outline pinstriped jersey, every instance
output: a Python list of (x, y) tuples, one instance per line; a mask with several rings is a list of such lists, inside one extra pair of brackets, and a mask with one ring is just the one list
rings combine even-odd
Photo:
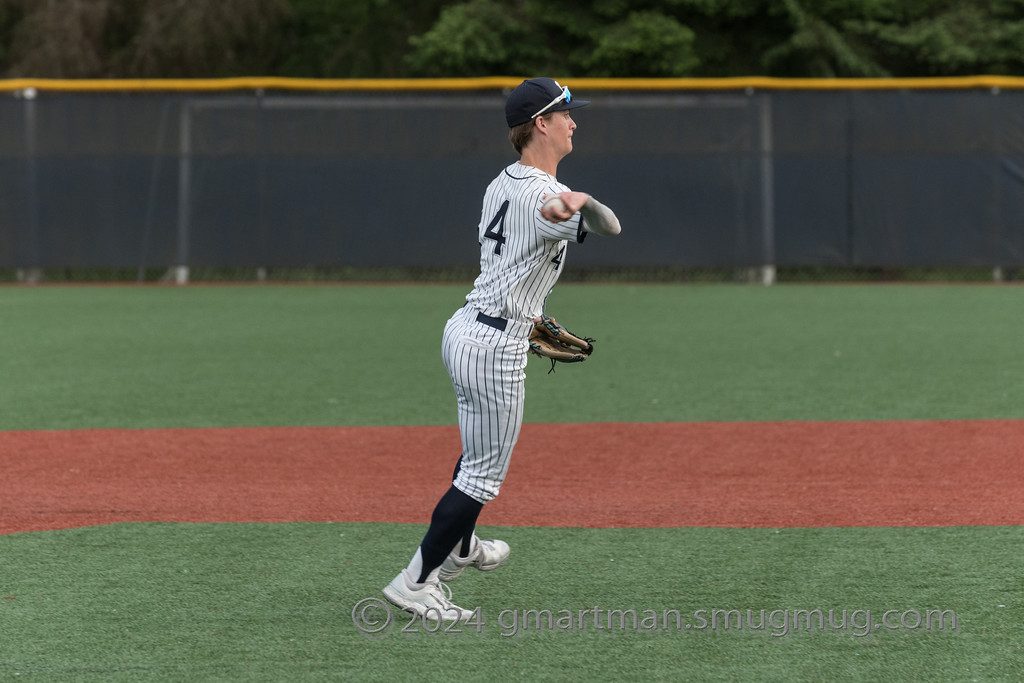
[(516, 162), (505, 168), (490, 184), (485, 192), (479, 229), (481, 271), (466, 299), (472, 305), (487, 315), (521, 321), (530, 320), (543, 314), (545, 300), (558, 279), (565, 261), (565, 254), (568, 242), (582, 242), (585, 234), (580, 213), (561, 223), (549, 222), (540, 215), (543, 195), (571, 191), (554, 177), (539, 169)]

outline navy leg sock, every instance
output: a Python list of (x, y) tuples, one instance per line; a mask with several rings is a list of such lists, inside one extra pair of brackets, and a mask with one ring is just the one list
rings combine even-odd
[[(459, 555), (462, 558), (468, 557), (471, 547), (472, 538), (475, 528), (475, 523), (462, 538)], [(461, 468), (462, 460), (463, 456), (461, 454), (455, 466), (452, 477), (453, 481), (456, 479)]]
[(452, 485), (438, 503), (433, 512), (430, 525), (420, 547), (423, 566), (421, 574), (416, 580), (421, 583), (425, 581), (430, 572), (439, 567), (447, 556), (461, 539), (465, 539), (468, 533), (470, 539), (483, 504), (467, 495)]

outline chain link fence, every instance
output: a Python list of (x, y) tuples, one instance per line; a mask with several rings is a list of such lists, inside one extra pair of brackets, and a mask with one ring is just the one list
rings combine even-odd
[[(478, 204), (489, 179), (516, 156), (505, 138), (502, 110), (509, 83), (428, 83), (406, 90), (387, 82), (336, 84), (314, 91), (251, 83), (229, 91), (182, 82), (142, 91), (83, 83), (9, 87), (0, 102), (0, 180), (8, 190), (0, 200), (0, 282), (471, 282), (476, 276)], [(563, 281), (794, 283), (799, 282), (1015, 282), (1024, 259), (1024, 81), (1002, 79), (996, 88), (956, 79), (913, 84), (803, 83), (585, 81), (572, 87), (593, 102), (578, 112), (577, 147), (559, 166), (559, 179), (614, 206), (625, 228), (622, 238), (595, 240), (571, 251)]]

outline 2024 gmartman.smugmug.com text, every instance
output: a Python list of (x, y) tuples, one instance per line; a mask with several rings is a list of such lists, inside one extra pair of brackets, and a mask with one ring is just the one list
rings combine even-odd
[(395, 632), (407, 635), (424, 634), (480, 634), (496, 632), (502, 637), (513, 637), (532, 632), (547, 632), (568, 634), (641, 632), (646, 633), (685, 633), (760, 634), (778, 638), (799, 633), (820, 632), (864, 637), (874, 633), (915, 632), (932, 633), (955, 633), (958, 628), (957, 616), (954, 610), (932, 609), (840, 609), (735, 609), (715, 608), (687, 611), (676, 609), (608, 609), (597, 606), (580, 609), (531, 608), (502, 610), (491, 616), (478, 607), (471, 617), (460, 622), (448, 620), (435, 609), (422, 616), (407, 613), (378, 598), (364, 598), (353, 607), (352, 618), (357, 630), (368, 635), (383, 635)]

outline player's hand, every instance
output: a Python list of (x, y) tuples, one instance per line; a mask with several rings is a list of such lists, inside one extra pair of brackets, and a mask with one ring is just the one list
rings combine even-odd
[(569, 219), (579, 211), (589, 198), (588, 194), (581, 192), (564, 192), (555, 194), (546, 194), (542, 196), (542, 201), (545, 202), (554, 197), (559, 197), (562, 201), (561, 205), (556, 202), (543, 207), (541, 213), (544, 218), (552, 222), (561, 222)]

